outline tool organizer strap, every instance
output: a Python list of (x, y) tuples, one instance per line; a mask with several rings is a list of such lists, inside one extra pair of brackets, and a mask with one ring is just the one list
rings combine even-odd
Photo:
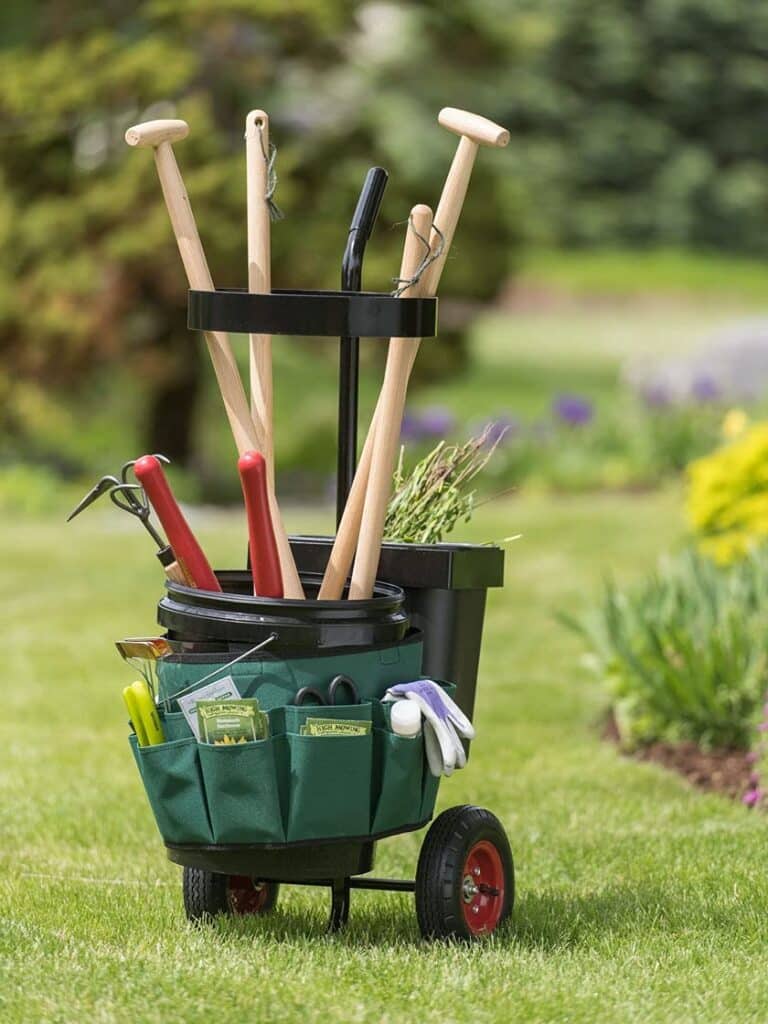
[(306, 336), (399, 337), (416, 339), (435, 336), (437, 327), (437, 298), (396, 298), (387, 293), (277, 290), (267, 294), (255, 294), (239, 289), (218, 289), (214, 291), (190, 290), (188, 302), (188, 327), (193, 330)]

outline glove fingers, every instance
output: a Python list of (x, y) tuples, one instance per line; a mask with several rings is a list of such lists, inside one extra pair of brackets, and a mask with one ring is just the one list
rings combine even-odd
[(427, 723), (423, 731), (424, 737), (426, 754), (429, 768), (432, 775), (439, 778), (443, 773), (444, 767), (442, 752), (438, 741), (430, 724)]
[(458, 732), (468, 738), (474, 738), (474, 727), (469, 719), (450, 696), (442, 690), (442, 695), (445, 707), (449, 718), (456, 727)]
[(412, 700), (420, 707), (425, 723), (429, 725), (431, 732), (440, 751), (440, 756), (442, 767), (442, 772), (447, 775), (453, 771), (456, 763), (456, 752), (454, 744), (455, 733), (436, 715), (433, 708), (416, 693), (408, 692), (408, 699)]

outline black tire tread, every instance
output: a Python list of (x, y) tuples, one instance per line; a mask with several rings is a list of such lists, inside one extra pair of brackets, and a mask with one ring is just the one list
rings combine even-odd
[(228, 909), (226, 892), (227, 876), (210, 872), (200, 868), (183, 867), (183, 897), (185, 913), (189, 921), (196, 922), (210, 920), (219, 914), (227, 913)]
[(421, 847), (416, 874), (416, 913), (422, 935), (428, 939), (458, 939), (466, 941), (473, 938), (460, 914), (456, 913), (456, 890), (461, 881), (458, 877), (471, 845), (488, 832), (509, 867), (509, 877), (505, 903), (499, 925), (511, 914), (514, 902), (514, 864), (507, 836), (498, 818), (486, 809), (473, 805), (458, 805), (441, 813), (431, 826)]

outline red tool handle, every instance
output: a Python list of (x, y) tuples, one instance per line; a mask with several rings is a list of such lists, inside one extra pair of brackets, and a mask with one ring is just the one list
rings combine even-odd
[(283, 588), (279, 557), (272, 524), (268, 499), (265, 460), (258, 451), (246, 451), (239, 457), (238, 466), (244, 497), (248, 523), (250, 562), (255, 596), (283, 598)]
[(221, 587), (213, 571), (182, 513), (172, 493), (161, 464), (153, 455), (145, 455), (136, 461), (133, 468), (136, 477), (141, 484), (166, 534), (169, 543), (184, 574), (196, 588), (212, 591), (221, 591)]

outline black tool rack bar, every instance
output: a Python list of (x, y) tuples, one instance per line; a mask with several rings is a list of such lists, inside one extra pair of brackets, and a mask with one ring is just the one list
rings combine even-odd
[(435, 336), (437, 325), (437, 298), (398, 298), (388, 293), (327, 291), (292, 291), (276, 290), (267, 294), (257, 294), (238, 289), (219, 289), (214, 291), (190, 290), (188, 304), (188, 325), (190, 329), (200, 331), (217, 331), (248, 334), (280, 334), (301, 336), (392, 337), (420, 339)]

